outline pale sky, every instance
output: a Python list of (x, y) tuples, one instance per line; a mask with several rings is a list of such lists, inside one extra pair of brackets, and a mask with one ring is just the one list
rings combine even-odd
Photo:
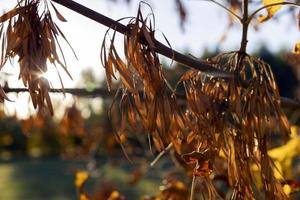
[[(174, 49), (183, 52), (188, 51), (196, 56), (201, 54), (205, 48), (214, 49), (224, 30), (228, 32), (228, 39), (220, 45), (221, 50), (227, 51), (238, 50), (241, 36), (239, 25), (230, 30), (226, 30), (228, 15), (224, 10), (209, 2), (198, 0), (183, 0), (188, 11), (188, 17), (184, 33), (180, 28), (174, 0), (153, 0), (148, 2), (152, 5), (156, 19), (156, 36), (160, 41), (164, 41), (161, 32), (165, 34)], [(59, 25), (78, 55), (79, 60), (76, 60), (67, 46), (62, 42), (66, 56), (69, 70), (75, 80), (71, 81), (62, 71), (65, 87), (73, 87), (77, 84), (80, 77), (80, 71), (88, 67), (92, 67), (99, 78), (103, 78), (103, 68), (100, 63), (100, 49), (104, 33), (108, 28), (59, 5), (55, 4), (58, 9), (69, 22), (63, 23), (57, 21)], [(299, 32), (295, 22), (290, 17), (283, 14), (286, 10), (284, 8), (278, 12), (279, 16), (277, 20), (271, 20), (260, 25), (260, 31), (256, 32), (251, 28), (249, 34), (249, 38), (248, 49), (250, 53), (259, 48), (262, 43), (266, 44), (271, 50), (276, 51), (283, 48), (292, 50), (294, 45), (300, 38)], [(135, 16), (137, 11), (138, 1), (134, 0), (128, 5), (122, 0), (118, 0), (123, 3), (113, 3), (106, 0), (74, 0), (77, 2), (114, 19), (118, 19), (129, 16)], [(28, 114), (23, 110), (29, 102), (22, 100), (26, 97), (18, 98), (13, 94), (8, 94), (15, 102), (5, 104), (8, 113), (15, 109), (22, 118)], [(9, 85), (12, 87), (24, 87), (17, 79), (18, 67), (16, 61), (14, 69), (8, 64), (2, 71), (16, 74), (10, 78)], [(17, 0), (0, 0), (0, 12), (6, 11), (14, 6)], [(54, 87), (60, 87), (59, 80), (53, 67), (49, 67), (48, 77), (50, 76)], [(62, 102), (68, 105), (71, 97), (64, 99), (63, 95), (59, 95)], [(26, 96), (25, 93), (20, 96)], [(145, 9), (146, 13), (149, 10)], [(259, 3), (256, 7), (261, 5)]]

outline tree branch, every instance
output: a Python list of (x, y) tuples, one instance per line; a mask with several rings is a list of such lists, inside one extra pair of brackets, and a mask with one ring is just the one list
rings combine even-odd
[(248, 38), (248, 25), (249, 27), (248, 18), (248, 0), (244, 0), (243, 3), (243, 17), (241, 22), (242, 24), (242, 37), (241, 41), (240, 52), (241, 54), (245, 54), (246, 53), (246, 49), (248, 41), (247, 36)]
[[(218, 75), (224, 77), (230, 77), (234, 76), (230, 73), (218, 70), (208, 63), (201, 61), (195, 59), (182, 54), (166, 46), (158, 41), (154, 41), (157, 48), (157, 52), (180, 63), (192, 68), (214, 75)], [(112, 28), (120, 33), (124, 34), (128, 34), (128, 28), (124, 25), (101, 14), (96, 12), (73, 1), (69, 0), (50, 0), (57, 3), (91, 19), (110, 28)], [(83, 88), (68, 88), (64, 90), (66, 94), (67, 93), (83, 97), (94, 97), (113, 98), (116, 91), (109, 92), (106, 88), (96, 88), (92, 90), (88, 90)], [(300, 103), (299, 101), (283, 97), (281, 97), (281, 105), (288, 108), (295, 109), (300, 109)], [(9, 88), (3, 87), (4, 91), (7, 93), (13, 93), (28, 92), (28, 89), (24, 88)], [(50, 89), (50, 93), (63, 93), (63, 89)], [(248, 18), (248, 24), (251, 18), (259, 11), (264, 8), (260, 8)], [(284, 2), (286, 3), (281, 3), (281, 5), (296, 5), (289, 2)], [(277, 5), (276, 3), (271, 6)], [(184, 98), (181, 95), (180, 98)]]
[[(228, 78), (232, 78), (234, 74), (220, 70), (213, 67), (213, 64), (198, 60), (188, 56), (182, 54), (168, 47), (155, 39), (154, 43), (156, 48), (156, 52), (189, 67), (193, 68), (206, 73), (206, 74), (214, 76)], [(109, 28), (113, 29), (122, 34), (128, 34), (130, 30), (124, 25), (114, 20), (92, 10), (86, 7), (71, 0), (51, 0), (57, 3), (72, 10), (77, 13), (89, 18)]]
[[(113, 90), (109, 91), (105, 88), (97, 88), (93, 89), (77, 88), (65, 88), (63, 92), (63, 89), (51, 88), (49, 92), (52, 93), (58, 93), (60, 94), (64, 92), (70, 94), (77, 96), (90, 98), (91, 97), (95, 97), (112, 98), (114, 97), (117, 90)], [(3, 89), (5, 92), (6, 93), (17, 93), (28, 92), (28, 89), (26, 88), (13, 88), (3, 87)]]
[[(107, 88), (95, 88), (90, 90), (83, 88), (65, 88), (64, 91), (66, 93), (81, 97), (88, 97), (86, 98), (95, 97), (110, 98), (114, 98), (117, 91), (118, 90), (114, 90), (108, 91)], [(294, 109), (300, 109), (300, 102), (297, 100), (292, 99), (284, 97), (281, 97), (281, 106), (285, 108)], [(3, 87), (3, 90), (7, 93), (17, 93), (28, 92), (28, 88), (13, 88)], [(63, 93), (62, 89), (53, 88), (48, 92), (55, 93)], [(180, 95), (176, 95), (178, 99), (184, 99), (186, 95), (182, 95), (178, 94)]]

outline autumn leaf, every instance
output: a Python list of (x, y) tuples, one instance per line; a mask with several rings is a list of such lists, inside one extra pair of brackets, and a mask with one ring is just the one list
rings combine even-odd
[(80, 194), (79, 196), (79, 200), (89, 200), (89, 199), (86, 194)]
[(83, 185), (87, 180), (89, 176), (89, 174), (85, 171), (78, 171), (76, 174), (75, 180), (75, 184), (77, 188), (82, 188)]
[(121, 194), (117, 191), (116, 190), (112, 192), (108, 199), (109, 200), (121, 200), (122, 199)]
[[(266, 8), (268, 13), (268, 15), (267, 16), (261, 15), (260, 15), (258, 20), (262, 23), (263, 22), (264, 22), (273, 17), (276, 12), (281, 8), (281, 5), (273, 5), (275, 6), (271, 6)], [(273, 4), (282, 3), (285, 1), (283, 0), (263, 0), (263, 5), (266, 6)]]
[[(300, 137), (298, 136), (299, 128), (298, 126), (292, 126), (291, 129), (291, 138), (286, 144), (276, 148), (271, 149), (268, 151), (268, 155), (274, 160), (277, 168), (279, 169), (283, 169), (285, 170), (284, 177), (287, 178), (293, 178), (292, 166), (293, 160), (293, 159), (299, 155), (300, 151)], [(282, 174), (276, 174), (278, 179), (282, 178)]]
[(294, 47), (293, 53), (298, 54), (300, 54), (300, 42), (297, 42)]

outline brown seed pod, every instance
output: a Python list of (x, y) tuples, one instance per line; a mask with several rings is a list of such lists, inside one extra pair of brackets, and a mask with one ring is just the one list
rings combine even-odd
[[(112, 78), (116, 78), (116, 72), (118, 72), (122, 85), (122, 90), (123, 94), (120, 103), (122, 116), (121, 131), (124, 131), (127, 120), (132, 127), (140, 121), (145, 130), (152, 132), (153, 142), (157, 149), (162, 150), (169, 142), (168, 133), (170, 129), (172, 120), (174, 116), (174, 99), (170, 96), (171, 92), (164, 77), (159, 59), (155, 49), (154, 28), (149, 17), (144, 18), (142, 14), (140, 7), (136, 18), (132, 18), (127, 26), (130, 32), (124, 37), (124, 56), (126, 61), (122, 60), (114, 45), (116, 34), (115, 31), (110, 39), (109, 49), (106, 48), (106, 38), (103, 40), (101, 51), (101, 60), (106, 72), (108, 87), (110, 89), (112, 82)], [(108, 37), (108, 31), (106, 37)]]
[[(41, 76), (48, 70), (47, 62), (49, 62), (56, 67), (57, 64), (61, 66), (70, 77), (71, 77), (67, 69), (62, 50), (58, 41), (58, 36), (62, 37), (67, 41), (61, 30), (59, 28), (53, 21), (48, 6), (47, 1), (31, 0), (23, 0), (18, 2), (17, 6), (13, 9), (0, 17), (0, 31), (1, 53), (0, 68), (2, 68), (6, 63), (8, 59), (12, 59), (17, 57), (20, 68), (19, 78), (23, 81), (24, 85), (28, 87), (34, 107), (47, 107), (52, 115), (53, 111), (51, 100), (48, 92), (50, 88), (50, 82)], [(66, 21), (56, 8), (52, 5), (57, 16), (62, 21)], [(59, 48), (59, 52), (61, 56), (57, 53), (57, 45)], [(62, 62), (60, 57), (63, 57), (64, 62)], [(61, 78), (60, 79), (63, 88), (63, 84)], [(44, 11), (40, 9), (44, 7)], [(58, 74), (60, 76), (59, 71)]]
[[(125, 130), (129, 125), (134, 126), (140, 121), (144, 129), (151, 134), (154, 145), (158, 151), (164, 152), (167, 144), (172, 145), (178, 154), (182, 154), (185, 161), (181, 165), (194, 165), (193, 175), (201, 178), (205, 185), (206, 194), (210, 197), (216, 197), (214, 186), (211, 182), (210, 175), (214, 173), (214, 161), (222, 150), (227, 161), (227, 168), (230, 185), (234, 191), (231, 198), (236, 199), (243, 197), (251, 199), (260, 199), (264, 194), (268, 200), (272, 198), (286, 199), (281, 187), (275, 178), (272, 170), (273, 164), (267, 153), (267, 141), (270, 134), (280, 132), (286, 138), (289, 133), (289, 126), (287, 118), (280, 108), (280, 98), (277, 85), (269, 65), (254, 57), (236, 52), (221, 54), (211, 59), (211, 63), (215, 68), (235, 74), (234, 79), (227, 79), (209, 76), (196, 70), (191, 70), (183, 74), (178, 84), (184, 84), (185, 94), (177, 94), (174, 90), (169, 91), (168, 83), (164, 76), (155, 48), (154, 30), (148, 17), (144, 18), (139, 8), (137, 17), (131, 19), (128, 25), (128, 31), (124, 40), (124, 58), (123, 60), (116, 50), (114, 44), (116, 34), (114, 32), (107, 50), (105, 38), (102, 45), (101, 59), (106, 71), (107, 80), (109, 88), (118, 71), (121, 80), (123, 93), (120, 103), (122, 117), (121, 124), (121, 131)], [(264, 184), (262, 192), (254, 179), (254, 175), (251, 166), (255, 163), (261, 171), (261, 179)], [(178, 97), (185, 99), (185, 104), (178, 106)], [(274, 125), (273, 120), (280, 123)], [(190, 166), (184, 168), (190, 171)]]

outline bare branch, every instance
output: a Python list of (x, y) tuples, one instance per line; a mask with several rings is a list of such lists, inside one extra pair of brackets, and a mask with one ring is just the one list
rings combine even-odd
[(249, 25), (248, 20), (248, 0), (244, 0), (243, 3), (243, 17), (241, 21), (242, 23), (242, 37), (240, 49), (240, 53), (244, 54), (246, 51), (246, 49), (248, 41), (248, 29)]
[[(204, 72), (209, 75), (219, 77), (230, 78), (234, 77), (232, 73), (227, 72), (214, 68), (212, 64), (205, 61), (201, 61), (188, 56), (182, 54), (168, 47), (155, 39), (154, 43), (156, 48), (156, 52), (189, 67), (196, 69), (200, 71)], [(128, 27), (114, 20), (92, 10), (86, 7), (71, 0), (51, 0), (57, 3), (70, 9), (99, 23), (117, 31), (122, 34), (127, 34), (131, 31)], [(142, 43), (147, 44), (143, 40), (143, 38), (140, 39)]]
[[(83, 88), (65, 88), (64, 90), (62, 89), (53, 88), (48, 91), (51, 93), (58, 93), (58, 94), (62, 93), (66, 93), (71, 94), (77, 96), (90, 98), (91, 97), (98, 97), (109, 98), (113, 98), (117, 90), (108, 91), (107, 88), (96, 88), (91, 90)], [(7, 93), (17, 93), (28, 92), (28, 89), (26, 88), (10, 88), (4, 87), (3, 90)]]
[[(118, 90), (114, 90), (108, 91), (107, 88), (95, 88), (91, 90), (90, 90), (83, 88), (65, 88), (64, 91), (66, 93), (81, 97), (87, 97), (85, 98), (95, 97), (110, 98), (114, 98), (117, 91)], [(294, 109), (300, 109), (300, 101), (284, 97), (281, 97), (281, 106), (285, 108)], [(3, 90), (7, 93), (17, 93), (28, 92), (28, 88), (12, 88), (4, 87)], [(48, 91), (51, 93), (63, 93), (62, 89), (53, 88)], [(179, 99), (185, 99), (185, 95), (181, 94), (175, 95)]]

